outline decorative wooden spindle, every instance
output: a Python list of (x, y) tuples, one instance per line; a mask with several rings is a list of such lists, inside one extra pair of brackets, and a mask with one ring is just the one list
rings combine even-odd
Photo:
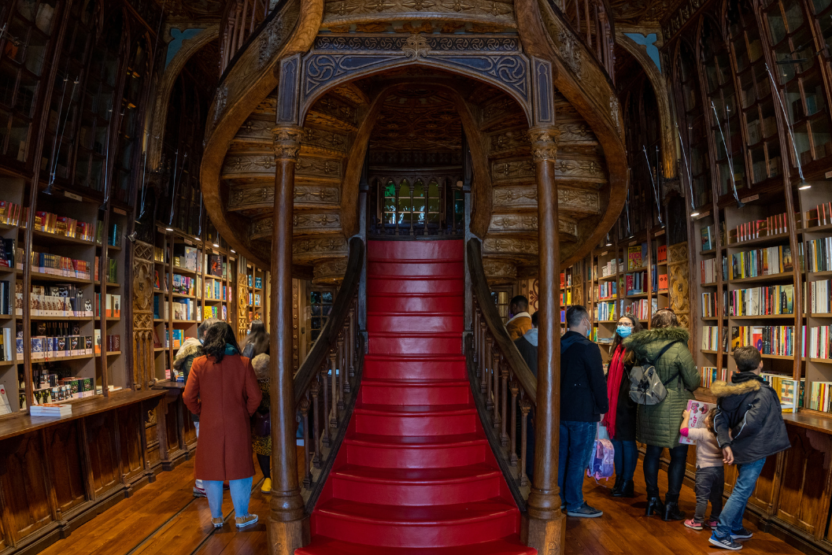
[(511, 415), (510, 438), (510, 461), (512, 468), (517, 465), (518, 458), (516, 453), (517, 441), (517, 398), (519, 390), (518, 384), (516, 380), (512, 379), (510, 386), (511, 396)]
[(339, 377), (338, 381), (340, 389), (338, 403), (338, 412), (343, 413), (345, 409), (345, 385), (347, 372), (345, 371), (346, 361), (345, 353), (344, 332), (342, 331), (337, 337), (338, 370)]
[(312, 398), (312, 409), (313, 419), (312, 417), (313, 446), (314, 452), (312, 462), (315, 468), (321, 468), (322, 464), (320, 450), (320, 439), (319, 424), (321, 421), (319, 407), (320, 380), (318, 375), (313, 380), (310, 386), (310, 391)]
[(494, 344), (493, 337), (489, 334), (486, 341), (487, 346), (486, 353), (488, 362), (485, 374), (486, 390), (486, 406), (489, 411), (493, 409), (494, 405), (492, 396), (493, 394), (493, 381), (492, 376), (495, 362), (497, 362), (497, 346)]
[(492, 423), (495, 430), (499, 429), (501, 417), (500, 410), (499, 384), (500, 376), (500, 368), (503, 358), (495, 341), (493, 356), (493, 359), (491, 375), (491, 379), (493, 383), (493, 399), (492, 404), (493, 410)]
[(312, 485), (311, 464), (311, 452), (309, 440), (309, 422), (308, 413), (310, 405), (308, 395), (301, 400), (300, 407), (301, 417), (303, 428), (303, 435), (305, 456), (304, 473), (304, 478), (303, 483), (304, 487), (308, 489)]
[(338, 390), (336, 360), (337, 355), (335, 346), (331, 346), (329, 354), (329, 358), (331, 375), (331, 404), (332, 408), (331, 417), (329, 421), (331, 427), (337, 428), (338, 424), (338, 406), (339, 402), (338, 395)]
[(356, 351), (355, 346), (356, 342), (355, 325), (355, 302), (354, 302), (350, 309), (349, 316), (349, 332), (348, 336), (349, 342), (348, 341), (349, 352), (349, 375), (351, 379), (355, 376), (355, 361)]
[(325, 360), (322, 364), (321, 373), (322, 383), (323, 389), (322, 394), (324, 411), (321, 420), (321, 426), (323, 435), (322, 444), (326, 447), (330, 447), (329, 421), (330, 415), (329, 407), (328, 380), (328, 371)]
[(508, 365), (503, 357), (501, 357), (500, 373), (501, 381), (501, 406), (502, 410), (501, 415), (501, 444), (504, 449), (508, 447), (507, 422), (508, 400), (508, 388), (507, 390), (509, 372)]
[(481, 393), (485, 393), (486, 370), (487, 366), (487, 350), (486, 331), (487, 325), (485, 321), (481, 318), (479, 334), (480, 332), (479, 345), (480, 356), (481, 378), (482, 382), (481, 389)]
[(530, 402), (523, 397), (520, 402), (521, 414), (521, 443), (520, 476), (520, 487), (527, 486), (529, 482), (526, 472), (527, 458), (528, 417), (531, 407)]
[(479, 326), (479, 311), (475, 300), (474, 306), (472, 344), (472, 358), (476, 371), (476, 375), (479, 379), (480, 375), (478, 349), (478, 344), (477, 337)]

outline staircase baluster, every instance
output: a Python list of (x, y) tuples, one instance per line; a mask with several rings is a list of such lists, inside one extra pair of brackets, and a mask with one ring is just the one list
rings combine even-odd
[[(355, 329), (355, 304), (354, 302), (350, 309), (349, 316), (348, 348), (349, 350), (349, 377), (352, 378), (355, 376), (355, 346), (356, 342)], [(349, 381), (347, 385), (349, 386)]]
[(492, 396), (492, 380), (491, 375), (493, 371), (494, 354), (493, 339), (490, 333), (486, 338), (487, 349), (486, 349), (487, 363), (484, 376), (486, 397), (486, 402), (487, 410), (491, 411), (493, 407)]
[(487, 372), (487, 367), (486, 354), (489, 350), (488, 343), (488, 339), (486, 335), (486, 321), (480, 321), (480, 334), (481, 338), (480, 345), (480, 355), (481, 377), (481, 384), (480, 388), (483, 395), (486, 391), (486, 382), (488, 381)]
[(519, 390), (518, 384), (516, 380), (512, 379), (510, 387), (511, 395), (511, 415), (510, 438), (510, 462), (512, 467), (517, 467), (518, 458), (516, 453), (517, 447), (517, 398)]
[(494, 411), (492, 424), (495, 430), (499, 428), (501, 418), (500, 411), (499, 385), (501, 360), (502, 356), (495, 341), (493, 352), (491, 378), (493, 382), (493, 397), (492, 406)]
[(338, 381), (339, 385), (339, 390), (338, 411), (342, 414), (345, 410), (345, 404), (344, 402), (346, 386), (345, 355), (344, 334), (343, 329), (337, 336), (338, 373), (339, 377)]
[(312, 461), (315, 468), (321, 468), (322, 466), (320, 447), (320, 439), (319, 424), (321, 421), (319, 407), (319, 396), (320, 386), (319, 375), (314, 378), (310, 387), (313, 402), (312, 409), (313, 440), (314, 454)]
[(330, 347), (329, 357), (331, 374), (331, 396), (332, 410), (331, 417), (329, 422), (331, 427), (337, 428), (338, 424), (338, 406), (339, 402), (338, 397), (338, 389), (336, 363), (336, 352), (335, 347)]
[(307, 392), (307, 396), (302, 399), (300, 406), (302, 420), (303, 430), (304, 450), (305, 454), (304, 461), (304, 478), (303, 483), (304, 487), (308, 489), (311, 485), (312, 479), (310, 464), (311, 448), (309, 440), (309, 422), (308, 413), (310, 405)]
[(528, 415), (530, 411), (530, 404), (523, 393), (521, 400), (521, 435), (520, 486), (522, 487), (528, 485), (528, 477), (526, 473), (527, 457), (528, 418)]
[(240, 20), (240, 31), (238, 36), (238, 40), (237, 49), (241, 48), (245, 40), (246, 34), (245, 32), (246, 22), (248, 15), (248, 8), (249, 0), (243, 0), (242, 16)]
[(328, 379), (328, 373), (326, 363), (326, 359), (324, 359), (321, 370), (323, 390), (323, 406), (324, 410), (323, 417), (321, 420), (323, 434), (323, 438), (322, 442), (325, 447), (331, 446), (329, 430), (329, 417), (330, 419), (329, 406)]
[(500, 374), (502, 382), (501, 383), (501, 405), (502, 409), (501, 420), (501, 444), (504, 449), (508, 447), (507, 422), (508, 398), (508, 377), (509, 373), (507, 364), (504, 357), (501, 357)]
[(480, 379), (481, 373), (479, 363), (479, 355), (478, 351), (479, 347), (478, 337), (479, 323), (479, 310), (475, 303), (473, 314), (472, 342), (471, 346), (472, 350), (472, 359), (476, 372), (476, 376)]

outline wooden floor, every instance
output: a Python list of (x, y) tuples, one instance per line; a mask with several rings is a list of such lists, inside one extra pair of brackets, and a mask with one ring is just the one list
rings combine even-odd
[[(76, 530), (66, 539), (58, 542), (41, 553), (45, 555), (76, 555), (94, 553), (98, 555), (191, 555), (241, 555), (266, 553), (266, 529), (264, 521), (268, 513), (268, 497), (259, 492), (260, 473), (255, 478), (255, 491), (251, 497), (250, 511), (260, 516), (260, 521), (255, 527), (237, 533), (233, 519), (233, 508), (227, 491), (223, 507), (227, 525), (216, 531), (212, 528), (207, 500), (192, 498), (193, 459), (168, 472), (162, 472), (155, 481)], [(587, 478), (584, 487), (586, 502), (604, 511), (603, 517), (596, 519), (567, 519), (566, 555), (605, 555), (609, 554), (658, 555), (712, 554), (727, 553), (708, 544), (709, 531), (698, 532), (685, 528), (680, 522), (666, 523), (657, 517), (645, 518), (646, 501), (640, 463), (636, 473), (637, 495), (635, 499), (615, 500), (608, 495), (611, 484), (599, 483)], [(797, 550), (768, 534), (760, 533), (747, 521), (746, 526), (755, 532), (755, 538), (744, 543), (743, 554), (799, 554)], [(685, 486), (680, 501), (682, 509), (692, 513), (695, 503), (693, 491)], [(666, 485), (663, 472), (659, 484)]]

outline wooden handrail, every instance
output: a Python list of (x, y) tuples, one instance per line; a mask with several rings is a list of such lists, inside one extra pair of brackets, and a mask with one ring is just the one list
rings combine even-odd
[(510, 338), (495, 305), (491, 300), (491, 295), (482, 263), (482, 243), (477, 239), (470, 239), (467, 244), (467, 254), (473, 293), (479, 304), (483, 319), (487, 325), (498, 348), (505, 358), (512, 370), (521, 387), (525, 392), (530, 402), (534, 405), (537, 395), (537, 379), (528, 366), (514, 343)]
[[(603, 70), (606, 78), (611, 87), (615, 90), (614, 81), (615, 76), (614, 67), (614, 43), (615, 37), (614, 20), (608, 0), (574, 0), (576, 10), (575, 17), (570, 17), (573, 12), (559, 6), (556, 0), (546, 0), (546, 4), (551, 9), (555, 16), (565, 23), (572, 39), (578, 41), (586, 48), (590, 55), (596, 59)], [(598, 9), (592, 15), (604, 14), (605, 18), (595, 17), (593, 22), (596, 30), (596, 39), (595, 44), (591, 43), (593, 32), (585, 33), (591, 27), (587, 26), (582, 29), (579, 3), (583, 3), (584, 11), (588, 11), (589, 3), (594, 4)]]
[(338, 335), (342, 330), (353, 306), (353, 301), (357, 294), (360, 281), (365, 247), (363, 240), (358, 237), (353, 237), (349, 244), (349, 257), (344, 280), (333, 304), (326, 322), (310, 352), (294, 377), (294, 400), (296, 405), (300, 403), (317, 373), (325, 362), (330, 353), (331, 348), (336, 344)]
[[(236, 63), (252, 42), (272, 21), (283, 9), (288, 4), (289, 0), (279, 0), (267, 15), (252, 28), (252, 24), (256, 21), (254, 15), (250, 16), (249, 28), (246, 32), (244, 28), (236, 40), (237, 44), (232, 44), (234, 29), (237, 21), (231, 13), (236, 4), (231, 2), (226, 10), (222, 24), (221, 37), (221, 48), (228, 48), (221, 52), (221, 73), (218, 87), (223, 84), (224, 80)], [(268, 9), (267, 2), (265, 8)]]

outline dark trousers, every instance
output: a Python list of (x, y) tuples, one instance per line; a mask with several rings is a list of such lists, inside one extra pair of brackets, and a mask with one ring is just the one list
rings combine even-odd
[(697, 503), (694, 517), (694, 521), (698, 523), (703, 523), (709, 500), (711, 504), (711, 512), (709, 521), (718, 520), (722, 511), (724, 482), (724, 467), (721, 465), (717, 467), (697, 468), (695, 480), (695, 491)]
[(257, 454), (257, 459), (262, 472), (265, 478), (270, 478), (270, 456)]
[[(680, 492), (685, 472), (688, 447), (685, 443), (669, 449), (670, 457), (670, 464), (667, 471), (668, 481), (668, 486), (665, 503), (678, 502)], [(647, 445), (643, 463), (644, 475), (648, 497), (660, 497), (658, 482), (658, 477), (661, 454), (664, 448), (662, 447)]]
[(596, 435), (597, 423), (593, 422), (561, 421), (560, 425), (558, 473), (558, 484), (562, 501), (567, 507), (567, 511), (575, 511), (581, 508), (584, 502), (582, 488), (586, 471)]
[(616, 478), (626, 481), (632, 481), (637, 466), (638, 454), (637, 446), (635, 441), (629, 441), (611, 440), (614, 448), (614, 462)]

